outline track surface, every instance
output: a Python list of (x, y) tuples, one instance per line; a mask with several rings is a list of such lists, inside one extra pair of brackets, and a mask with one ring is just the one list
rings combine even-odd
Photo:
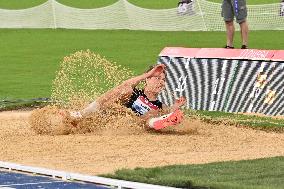
[(98, 186), (93, 184), (89, 184), (80, 182), (76, 182), (65, 181), (57, 179), (53, 179), (49, 177), (39, 176), (8, 171), (0, 169), (0, 188), (11, 189), (36, 189), (40, 188), (49, 189), (53, 189), (57, 188), (64, 189), (72, 189), (76, 188), (85, 189), (107, 189), (106, 187)]
[(244, 128), (238, 128), (231, 126), (205, 124), (195, 120), (188, 120), (189, 124), (185, 125), (181, 128), (176, 128), (167, 132), (160, 133), (148, 132), (145, 131), (133, 132), (126, 127), (114, 130), (106, 130), (100, 133), (96, 133), (69, 135), (58, 135), (52, 136), (35, 134), (30, 128), (28, 122), (28, 118), (31, 112), (24, 111), (0, 112), (0, 160), (32, 166), (42, 167), (52, 169), (85, 174), (94, 175), (105, 173), (111, 173), (118, 169), (124, 168), (147, 167), (161, 166), (175, 164), (198, 164), (222, 161), (251, 159), (278, 156), (284, 156), (284, 133), (272, 133)]

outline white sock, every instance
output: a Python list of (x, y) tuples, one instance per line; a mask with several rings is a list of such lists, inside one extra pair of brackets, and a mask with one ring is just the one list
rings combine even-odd
[(151, 129), (152, 128), (154, 127), (155, 120), (156, 121), (160, 119), (158, 118), (151, 118), (150, 120), (149, 118), (148, 125)]

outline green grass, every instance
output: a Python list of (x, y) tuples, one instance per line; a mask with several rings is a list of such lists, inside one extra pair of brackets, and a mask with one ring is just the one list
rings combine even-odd
[[(55, 73), (63, 57), (80, 50), (89, 49), (100, 54), (108, 59), (131, 69), (137, 74), (142, 72), (150, 65), (156, 63), (158, 55), (163, 48), (167, 46), (194, 47), (222, 47), (225, 42), (225, 32), (165, 32), (116, 30), (115, 31), (101, 30), (69, 30), (59, 29), (55, 30), (49, 29), (24, 29), (20, 30), (14, 29), (0, 29), (0, 36), (1, 40), (0, 47), (0, 68), (1, 72), (0, 77), (0, 99), (7, 98), (25, 98), (48, 97), (50, 96), (52, 80), (55, 78)], [(254, 31), (250, 33), (250, 48), (267, 49), (281, 49), (284, 45), (284, 41), (280, 40), (284, 38), (284, 31)], [(240, 35), (236, 32), (236, 47), (240, 45)]]
[(284, 176), (283, 172), (284, 162), (284, 157), (274, 157), (274, 158), (240, 161), (234, 161), (196, 165), (178, 165), (161, 167), (151, 168), (137, 168), (133, 170), (124, 169), (117, 171), (114, 174), (102, 175), (107, 177), (132, 181), (154, 184), (185, 188), (200, 188), (231, 189), (280, 189), (284, 188)]
[(32, 7), (37, 6), (47, 1), (48, 0), (0, 0), (0, 8), (3, 9), (23, 9)]
[(15, 100), (13, 99), (10, 101), (8, 99), (0, 101), (0, 112), (2, 111), (17, 110), (32, 109), (44, 107), (51, 104), (48, 100), (34, 99), (21, 99)]
[(127, 0), (131, 3), (139, 7), (154, 9), (165, 9), (177, 7), (178, 0), (155, 0), (157, 1), (149, 0), (142, 0), (144, 1), (138, 0)]
[(112, 4), (118, 1), (119, 0), (56, 0), (60, 3), (69, 6), (78, 8), (82, 8), (86, 9), (91, 8), (98, 8), (107, 6)]
[[(59, 3), (70, 6), (78, 8), (97, 8), (107, 6), (112, 4), (118, 1), (119, 0), (57, 0)], [(177, 4), (178, 0), (160, 0), (156, 1), (150, 0), (127, 0), (131, 3), (137, 6), (145, 8), (156, 9), (162, 9), (173, 8), (177, 6)], [(0, 0), (0, 8), (7, 9), (21, 9), (33, 7), (41, 4), (47, 1), (48, 0)], [(247, 0), (247, 4), (264, 4), (275, 3), (279, 3), (279, 0)], [(220, 0), (210, 0), (210, 1), (218, 3), (219, 3), (223, 2)]]
[[(57, 2), (58, 2), (65, 5), (78, 8), (98, 8), (107, 6), (112, 4), (118, 1), (119, 0), (57, 0)], [(4, 0), (0, 0), (0, 8), (5, 9), (22, 9), (29, 8), (40, 5), (41, 4), (47, 1), (47, 0)]]
[(249, 126), (257, 129), (261, 129), (269, 131), (270, 130), (282, 132), (284, 131), (284, 119), (277, 119), (272, 117), (266, 116), (246, 115), (239, 113), (232, 113), (216, 111), (211, 111), (189, 110), (188, 113), (189, 116), (192, 117), (202, 120), (209, 123), (216, 124), (221, 124), (219, 123), (226, 124), (242, 126)]

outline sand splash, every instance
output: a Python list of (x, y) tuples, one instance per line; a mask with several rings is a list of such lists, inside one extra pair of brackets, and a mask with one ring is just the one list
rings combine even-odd
[(76, 120), (62, 117), (59, 112), (63, 110), (55, 106), (47, 106), (40, 109), (34, 110), (29, 118), (29, 123), (32, 129), (38, 134), (51, 135), (83, 134), (90, 133), (97, 135), (132, 135), (145, 133), (168, 134), (182, 135), (193, 134), (198, 134), (198, 126), (201, 123), (195, 124), (193, 123), (197, 122), (191, 118), (187, 117), (184, 120), (181, 124), (163, 129), (158, 131), (148, 128), (147, 123), (140, 118), (136, 115), (129, 109), (119, 104), (113, 104), (112, 107), (107, 109), (98, 111), (87, 116), (82, 119), (78, 119)]
[(118, 85), (127, 79), (133, 76), (133, 73), (128, 69), (107, 60), (99, 55), (88, 50), (85, 51), (80, 51), (65, 57), (61, 63), (60, 68), (53, 83), (51, 96), (54, 104), (38, 110), (34, 110), (29, 120), (32, 129), (39, 134), (48, 134), (53, 135), (79, 133), (92, 133), (119, 132), (124, 132), (139, 133), (143, 129), (145, 124), (131, 111), (119, 104), (113, 104), (105, 109), (92, 114), (79, 120), (72, 120), (61, 116), (59, 111), (81, 110), (88, 104), (93, 101), (99, 96), (108, 90)]
[(141, 121), (132, 111), (118, 104), (114, 104), (111, 108), (105, 110), (101, 110), (91, 114), (81, 119), (74, 120), (67, 117), (63, 117), (60, 113), (61, 109), (56, 106), (47, 106), (43, 108), (39, 109), (33, 111), (29, 119), (29, 123), (31, 127), (36, 133), (40, 134), (55, 135), (78, 134), (86, 133), (101, 134), (114, 133), (121, 134), (138, 134), (145, 131), (145, 122)]
[[(97, 54), (94, 53), (89, 50), (77, 52), (63, 59), (56, 77), (53, 83), (51, 96), (54, 102), (53, 106), (48, 106), (38, 110), (34, 110), (30, 117), (29, 122), (33, 130), (38, 134), (59, 135), (81, 133), (104, 134), (139, 134), (142, 132), (153, 132), (147, 127), (147, 123), (141, 119), (129, 109), (119, 103), (111, 104), (103, 109), (87, 116), (82, 119), (75, 120), (61, 115), (60, 112), (64, 111), (79, 110), (83, 109), (88, 104), (93, 101), (99, 96), (108, 90), (120, 84), (127, 79), (133, 76), (133, 73), (128, 69), (111, 62)], [(188, 130), (187, 124), (191, 122), (186, 119), (180, 126), (165, 129), (160, 132), (167, 133), (176, 133), (180, 134), (193, 133), (195, 132), (193, 126)]]
[(60, 65), (59, 71), (58, 71), (52, 87), (52, 93), (51, 97), (58, 107), (64, 108), (79, 109), (83, 107), (90, 102), (94, 100), (101, 95), (110, 89), (120, 84), (124, 81), (133, 76), (133, 72), (128, 69), (116, 64), (115, 62), (110, 62), (105, 58), (89, 50), (84, 51), (79, 51), (64, 58)]

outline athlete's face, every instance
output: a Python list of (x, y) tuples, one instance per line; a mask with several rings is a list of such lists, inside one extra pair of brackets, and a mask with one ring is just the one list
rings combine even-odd
[(166, 74), (162, 73), (158, 76), (152, 77), (147, 79), (146, 82), (147, 88), (152, 92), (158, 93), (162, 91), (164, 89), (165, 85), (165, 75)]

